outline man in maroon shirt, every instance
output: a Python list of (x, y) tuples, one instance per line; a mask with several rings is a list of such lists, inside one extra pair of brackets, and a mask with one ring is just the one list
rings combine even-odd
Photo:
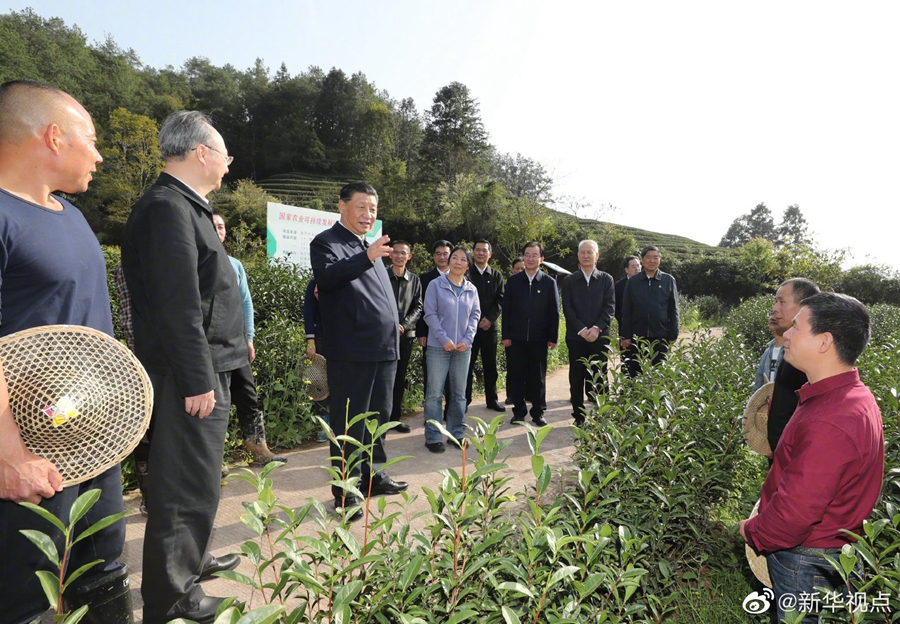
[[(862, 522), (868, 518), (880, 493), (884, 468), (884, 446), (881, 415), (872, 393), (861, 382), (854, 364), (870, 338), (870, 320), (866, 308), (853, 297), (831, 293), (820, 293), (803, 300), (791, 327), (785, 334), (785, 359), (808, 376), (808, 382), (798, 390), (799, 404), (776, 449), (773, 464), (763, 485), (759, 515), (740, 523), (740, 535), (758, 551), (765, 553), (775, 596), (778, 621), (785, 617), (785, 606), (813, 613), (821, 610), (823, 598), (814, 587), (825, 586), (834, 590), (847, 591), (834, 570), (822, 556), (823, 552), (838, 557), (841, 546), (853, 540), (839, 529), (862, 533)], [(817, 622), (817, 616), (810, 614), (802, 622)]]

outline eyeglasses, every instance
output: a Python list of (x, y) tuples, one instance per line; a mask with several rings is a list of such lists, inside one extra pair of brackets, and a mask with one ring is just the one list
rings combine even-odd
[[(221, 156), (225, 162), (226, 166), (230, 166), (231, 165), (235, 157), (226, 155), (221, 152), (210, 146), (205, 144), (200, 144), (208, 149), (215, 152)], [(197, 149), (196, 147), (191, 149), (191, 151), (195, 151)]]

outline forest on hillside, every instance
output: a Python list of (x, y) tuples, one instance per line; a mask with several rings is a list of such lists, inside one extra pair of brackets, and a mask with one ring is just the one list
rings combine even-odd
[(379, 191), (379, 218), (390, 224), (390, 235), (420, 244), (416, 260), (427, 261), (426, 244), (443, 237), (455, 242), (489, 239), (494, 245), (494, 261), (505, 269), (526, 240), (542, 240), (549, 259), (569, 269), (576, 268), (575, 246), (584, 237), (598, 240), (601, 250), (600, 268), (619, 278), (622, 258), (649, 243), (661, 246), (664, 269), (676, 275), (682, 292), (692, 296), (714, 296), (727, 305), (774, 288), (785, 276), (808, 275), (826, 287), (852, 292), (867, 302), (900, 303), (900, 277), (885, 266), (867, 265), (844, 271), (842, 252), (818, 249), (808, 233), (798, 206), (790, 206), (778, 227), (763, 203), (735, 221), (717, 248), (682, 238), (575, 217), (586, 208), (575, 199), (556, 196), (553, 177), (541, 163), (525, 155), (503, 153), (493, 145), (481, 119), (477, 97), (461, 82), (442, 86), (422, 111), (412, 99), (390, 95), (363, 74), (313, 67), (292, 76), (283, 64), (273, 73), (260, 58), (249, 69), (213, 65), (204, 57), (189, 58), (179, 67), (154, 68), (143, 64), (134, 49), (123, 50), (110, 35), (102, 43), (90, 43), (79, 28), (29, 10), (0, 15), (0, 81), (24, 78), (43, 80), (68, 92), (85, 105), (95, 119), (103, 161), (88, 192), (74, 198), (103, 244), (115, 245), (132, 206), (163, 168), (156, 141), (159, 123), (172, 111), (190, 107), (210, 114), (235, 159), (224, 185), (211, 199), (226, 216), (233, 231), (242, 233), (243, 251), (258, 249), (265, 236), (265, 202), (275, 200), (328, 210), (336, 209), (336, 189), (348, 180), (365, 179)]

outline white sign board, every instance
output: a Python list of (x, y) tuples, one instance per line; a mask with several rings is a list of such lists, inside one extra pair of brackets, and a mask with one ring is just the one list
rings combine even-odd
[[(311, 268), (309, 250), (310, 243), (317, 234), (329, 228), (340, 219), (340, 213), (320, 211), (270, 202), (267, 205), (267, 254), (269, 258), (285, 258), (302, 268)], [(382, 223), (379, 219), (371, 232), (365, 236), (370, 243), (381, 236)]]

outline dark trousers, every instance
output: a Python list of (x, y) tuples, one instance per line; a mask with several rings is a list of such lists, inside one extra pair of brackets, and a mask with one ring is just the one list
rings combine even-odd
[[(642, 372), (641, 364), (638, 359), (638, 355), (640, 351), (637, 340), (632, 340), (624, 355), (624, 361), (628, 377), (634, 378)], [(668, 353), (669, 345), (667, 340), (659, 338), (649, 338), (645, 340), (652, 341), (653, 354), (651, 364), (654, 366), (665, 361)]]
[(497, 344), (498, 340), (497, 331), (482, 331), (478, 330), (472, 343), (471, 355), (468, 372), (466, 392), (466, 400), (467, 406), (472, 400), (474, 370), (477, 357), (481, 354), (484, 378), (485, 398), (487, 404), (497, 403), (497, 381), (498, 377), (497, 366)]
[(221, 469), (230, 408), (230, 372), (221, 372), (217, 374), (216, 404), (211, 414), (202, 419), (185, 413), (185, 401), (177, 387), (173, 376), (149, 373), (154, 392), (154, 406), (152, 418), (150, 444), (150, 464), (153, 473), (148, 485), (149, 516), (146, 524), (143, 553), (143, 573), (141, 590), (144, 602), (144, 624), (161, 624), (170, 620), (169, 612), (190, 610), (196, 607), (205, 594), (198, 582), (200, 570), (210, 556), (208, 551), (220, 495)]
[[(601, 334), (595, 342), (588, 342), (581, 338), (570, 339), (566, 340), (569, 353), (569, 375), (570, 399), (576, 419), (581, 420), (584, 416), (584, 396), (587, 392), (588, 400), (593, 404), (597, 393), (605, 393), (607, 389), (608, 335)], [(589, 361), (590, 365), (585, 365), (584, 359)], [(597, 374), (597, 382), (596, 387), (594, 381)]]
[(507, 352), (508, 361), (507, 365), (508, 385), (510, 397), (513, 402), (513, 417), (522, 420), (528, 412), (526, 401), (532, 404), (530, 412), (532, 420), (542, 416), (547, 365), (548, 349), (548, 342), (521, 341), (513, 340)]
[(408, 385), (407, 380), (408, 366), (411, 356), (413, 345), (415, 342), (415, 338), (405, 339), (401, 337), (399, 344), (400, 352), (400, 357), (397, 363), (397, 368), (393, 386), (393, 394), (391, 415), (389, 420), (396, 421), (401, 421), (403, 399)]
[[(37, 530), (50, 536), (56, 545), (60, 558), (63, 554), (64, 542), (61, 532), (32, 511), (9, 500), (0, 500), (0, 622), (17, 624), (31, 622), (48, 609), (48, 603), (35, 571), (44, 570), (59, 574), (43, 553), (20, 533), (21, 529)], [(41, 501), (40, 506), (48, 511), (68, 525), (70, 508), (78, 496), (92, 489), (101, 489), (101, 497), (75, 527), (75, 537), (102, 518), (123, 511), (122, 489), (120, 465), (116, 464), (98, 476), (80, 484), (67, 487), (52, 497)], [(78, 579), (77, 584), (91, 583), (120, 567), (116, 559), (121, 555), (125, 539), (125, 521), (121, 520), (73, 546), (67, 568), (69, 573), (94, 560), (103, 559), (105, 563), (99, 564)]]
[(258, 444), (265, 442), (265, 426), (263, 413), (259, 408), (256, 387), (250, 363), (232, 372), (230, 385), (231, 401), (236, 409), (236, 414), (240, 427), (243, 439)]
[[(397, 364), (396, 360), (376, 362), (350, 362), (331, 359), (328, 363), (328, 380), (330, 392), (330, 410), (329, 423), (336, 436), (347, 434), (367, 446), (374, 444), (372, 462), (381, 463), (387, 461), (383, 436), (373, 441), (363, 419), (347, 429), (346, 423), (359, 413), (376, 412), (379, 425), (388, 422), (392, 409), (393, 387)], [(348, 459), (357, 448), (346, 444), (344, 449), (331, 442), (332, 465), (348, 479), (355, 476), (361, 478), (360, 488), (364, 490), (373, 473), (366, 451), (353, 465), (348, 465), (345, 474), (341, 457)], [(332, 492), (335, 499), (343, 497), (344, 492), (339, 486), (332, 486)]]

